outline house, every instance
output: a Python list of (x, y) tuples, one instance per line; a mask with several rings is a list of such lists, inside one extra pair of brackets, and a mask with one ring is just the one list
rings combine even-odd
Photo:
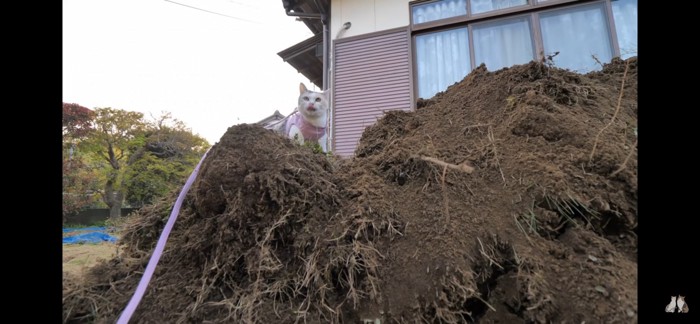
[(614, 57), (628, 58), (637, 54), (637, 0), (335, 0), (282, 0), (283, 8), (288, 15), (302, 21), (315, 35), (277, 54), (321, 89), (331, 89), (331, 110), (329, 124), (329, 148), (338, 156), (352, 156), (362, 132), (388, 109), (413, 110), (418, 98), (429, 98), (464, 78), (471, 70), (483, 63), (492, 71), (505, 67), (550, 58), (555, 66), (583, 73), (601, 68), (600, 62), (608, 62)]
[(255, 123), (257, 125), (264, 126), (262, 127), (267, 127), (278, 122), (279, 121), (285, 118), (285, 116), (280, 113), (278, 109), (272, 115), (265, 118)]

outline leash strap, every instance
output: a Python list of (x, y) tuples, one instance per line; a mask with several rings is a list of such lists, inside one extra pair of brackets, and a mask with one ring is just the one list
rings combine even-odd
[(118, 319), (117, 324), (127, 324), (140, 302), (143, 296), (161, 256), (170, 233), (173, 227), (178, 215), (185, 197), (196, 177), (199, 171), (201, 165), (208, 153), (207, 150), (191, 174), (181, 191), (172, 210), (168, 220), (163, 230), (148, 264), (135, 292), (127, 306)]

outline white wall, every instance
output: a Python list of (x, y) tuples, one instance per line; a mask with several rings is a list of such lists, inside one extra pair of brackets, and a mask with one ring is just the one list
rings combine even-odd
[(335, 39), (339, 31), (344, 23), (349, 22), (352, 24), (350, 29), (346, 30), (340, 37), (341, 38), (360, 35), (394, 28), (407, 26), (410, 22), (409, 17), (409, 7), (408, 5), (411, 0), (331, 0), (331, 24), (330, 29), (331, 35), (331, 39)]

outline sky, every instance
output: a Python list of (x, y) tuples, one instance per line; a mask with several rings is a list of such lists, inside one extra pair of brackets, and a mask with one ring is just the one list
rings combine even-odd
[(271, 115), (278, 109), (284, 116), (294, 111), (299, 93), (299, 83), (303, 81), (310, 90), (320, 90), (282, 59), (277, 53), (313, 35), (304, 23), (286, 15), (280, 0), (63, 0), (63, 79), (62, 99), (64, 103), (75, 103), (91, 109), (108, 107), (130, 111), (142, 112), (147, 120), (153, 120), (166, 112), (185, 123), (192, 131), (208, 140), (212, 145), (219, 141), (229, 127), (242, 123), (253, 123)]

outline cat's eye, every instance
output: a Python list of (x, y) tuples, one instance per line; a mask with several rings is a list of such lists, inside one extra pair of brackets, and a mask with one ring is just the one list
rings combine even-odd
[(310, 100), (309, 99), (309, 98), (310, 97), (306, 96), (302, 98), (306, 101)]
[(317, 102), (321, 102), (321, 98), (316, 98), (315, 101)]

